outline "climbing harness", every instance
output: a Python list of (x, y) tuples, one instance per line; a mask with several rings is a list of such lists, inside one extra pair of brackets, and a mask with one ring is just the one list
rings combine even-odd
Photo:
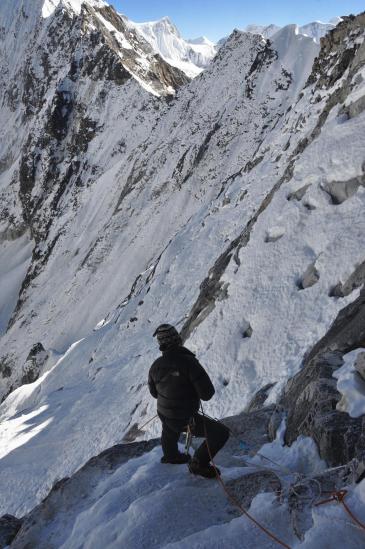
[(365, 531), (365, 526), (354, 514), (350, 509), (345, 501), (345, 498), (348, 492), (347, 490), (339, 490), (332, 493), (330, 498), (322, 501), (315, 504), (316, 507), (325, 504), (333, 502), (333, 501), (342, 504), (347, 513), (355, 523), (357, 525), (363, 530)]
[(287, 544), (281, 540), (264, 526), (259, 523), (230, 493), (227, 488), (219, 473), (218, 472), (212, 456), (208, 441), (207, 430), (205, 420), (206, 416), (201, 402), (200, 403), (201, 411), (203, 416), (203, 420), (205, 435), (205, 440), (210, 460), (214, 469), (216, 474), (216, 478), (221, 485), (228, 498), (232, 505), (238, 508), (242, 514), (250, 520), (269, 537), (277, 543), (287, 549), (291, 549), (291, 547)]

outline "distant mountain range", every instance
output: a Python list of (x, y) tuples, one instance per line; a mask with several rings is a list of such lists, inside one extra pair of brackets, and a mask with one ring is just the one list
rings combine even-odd
[[(168, 16), (156, 21), (141, 23), (135, 23), (125, 18), (130, 26), (136, 29), (145, 39), (152, 46), (153, 50), (160, 54), (168, 63), (184, 71), (188, 76), (193, 78), (206, 68), (219, 49), (228, 37), (224, 37), (216, 43), (213, 42), (204, 36), (190, 40), (185, 40), (181, 35), (178, 29)], [(327, 23), (319, 21), (315, 21), (302, 26), (297, 26), (297, 33), (311, 37), (314, 41), (319, 43), (321, 37), (334, 28), (343, 19), (339, 17), (335, 17)], [(283, 27), (273, 24), (266, 26), (251, 24), (242, 29), (246, 32), (263, 35), (266, 38), (270, 38)]]

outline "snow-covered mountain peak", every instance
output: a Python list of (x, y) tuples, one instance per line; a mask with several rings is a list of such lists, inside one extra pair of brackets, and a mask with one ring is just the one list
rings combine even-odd
[(179, 37), (181, 37), (180, 32), (176, 25), (174, 23), (170, 18), (169, 16), (165, 16), (159, 20), (151, 22), (151, 26), (155, 28), (156, 29), (160, 29), (166, 31), (171, 32), (175, 34)]
[[(314, 41), (319, 43), (320, 39), (330, 30), (332, 30), (336, 25), (342, 21), (342, 17), (334, 17), (327, 23), (319, 21), (315, 21), (301, 26), (294, 24), (298, 29), (297, 33), (305, 35), (313, 39)], [(261, 34), (266, 38), (270, 38), (282, 27), (272, 24), (266, 26), (262, 25), (251, 24), (247, 26), (243, 29), (247, 32)]]
[(158, 53), (170, 64), (182, 70), (190, 77), (194, 77), (201, 73), (209, 64), (215, 55), (217, 50), (215, 44), (203, 37), (196, 40), (185, 40), (169, 17), (165, 17), (160, 20), (143, 23), (134, 23), (130, 21), (129, 25), (133, 26), (145, 39), (157, 53)]
[(260, 25), (254, 24), (250, 24), (245, 27), (244, 31), (256, 34), (261, 34), (266, 38), (270, 38), (276, 32), (281, 28), (275, 24), (271, 24), (267, 26)]
[(190, 44), (199, 45), (205, 45), (214, 46), (214, 43), (206, 37), (205, 36), (201, 36), (199, 37), (194, 39), (190, 39), (186, 41)]
[(46, 18), (52, 15), (58, 6), (63, 4), (66, 7), (70, 9), (78, 15), (81, 13), (82, 5), (84, 4), (94, 8), (102, 8), (108, 6), (107, 2), (100, 0), (42, 0), (42, 17)]
[(130, 23), (138, 29), (144, 34), (149, 35), (152, 37), (156, 36), (161, 39), (166, 36), (171, 35), (175, 36), (179, 39), (181, 39), (180, 33), (177, 27), (169, 17), (166, 16), (158, 20), (140, 23), (132, 23), (130, 20)]

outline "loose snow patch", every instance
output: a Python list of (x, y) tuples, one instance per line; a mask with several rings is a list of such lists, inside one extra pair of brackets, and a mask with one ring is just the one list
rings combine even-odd
[(343, 395), (341, 400), (337, 405), (336, 409), (343, 412), (347, 412), (350, 416), (355, 418), (365, 414), (365, 382), (356, 370), (355, 363), (358, 355), (365, 351), (365, 349), (360, 348), (353, 351), (344, 356), (345, 364), (340, 369), (333, 373), (333, 377), (337, 378), (337, 390)]

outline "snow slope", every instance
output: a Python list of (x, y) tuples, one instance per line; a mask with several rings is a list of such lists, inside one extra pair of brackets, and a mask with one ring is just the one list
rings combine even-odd
[[(194, 477), (188, 473), (186, 466), (160, 465), (161, 447), (146, 448), (146, 453), (133, 458), (133, 449), (129, 458), (125, 447), (117, 447), (96, 458), (82, 469), (71, 479), (63, 481), (56, 486), (46, 501), (29, 516), (20, 537), (13, 542), (12, 547), (19, 549), (27, 543), (40, 549), (52, 547), (72, 548), (79, 547), (96, 547), (153, 549), (162, 548), (218, 548), (223, 546), (232, 548), (255, 547), (266, 549), (273, 547), (273, 542), (247, 518), (240, 516), (235, 508), (230, 505), (218, 482)], [(270, 490), (253, 496), (249, 511), (254, 518), (293, 548), (314, 549), (340, 545), (349, 549), (354, 549), (362, 545), (363, 533), (351, 524), (342, 507), (331, 504), (319, 507), (301, 508), (309, 526), (304, 538), (300, 540), (294, 535), (292, 510)], [(278, 461), (283, 458), (288, 469), (296, 472), (305, 461), (311, 465), (304, 471), (309, 474), (312, 467), (320, 465), (320, 461), (311, 448), (310, 439), (300, 444), (295, 443), (290, 451), (280, 446), (273, 455), (268, 453), (267, 445), (260, 451)], [(258, 466), (246, 465), (238, 455), (233, 466), (222, 466), (225, 450), (217, 457), (224, 481), (232, 493), (236, 482), (251, 489), (251, 478), (263, 470)], [(357, 486), (349, 486), (347, 504), (360, 520), (364, 519), (364, 481)], [(279, 477), (285, 487), (289, 477), (279, 471)]]
[[(184, 330), (186, 343), (206, 366), (216, 386), (216, 396), (207, 409), (219, 417), (240, 412), (255, 391), (268, 382), (277, 383), (269, 397), (273, 402), (286, 380), (298, 370), (305, 354), (324, 333), (342, 308), (357, 297), (358, 290), (343, 298), (330, 297), (330, 288), (347, 279), (362, 260), (365, 192), (361, 184), (339, 205), (331, 197), (333, 182), (345, 188), (349, 180), (362, 181), (365, 111), (347, 109), (364, 96), (364, 19), (344, 22), (336, 37), (325, 39), (321, 52), (313, 40), (297, 33), (295, 25), (279, 30), (269, 44), (257, 34), (234, 32), (205, 71), (191, 82), (180, 86), (174, 98), (163, 98), (178, 74), (151, 54), (140, 56), (146, 45), (137, 39), (137, 47), (118, 49), (105, 19), (130, 42), (133, 38), (111, 12), (95, 12), (91, 6), (87, 14), (58, 10), (32, 28), (19, 17), (8, 30), (37, 40), (34, 51), (14, 50), (14, 67), (10, 53), (11, 39), (3, 40), (7, 78), (2, 79), (0, 175), (2, 233), (26, 225), (34, 246), (29, 269), (0, 348), (1, 394), (8, 395), (0, 407), (1, 477), (0, 512), (22, 515), (42, 500), (56, 480), (71, 475), (92, 456), (119, 441), (134, 424), (141, 424), (156, 412), (146, 386), (147, 370), (157, 354), (152, 335), (156, 325), (168, 320)], [(35, 382), (20, 386), (28, 352), (39, 341), (51, 356)], [(312, 263), (319, 273), (316, 283), (303, 289), (302, 277)], [(158, 425), (150, 425), (146, 436), (158, 435)], [(24, 245), (16, 239), (9, 244), (14, 252)], [(38, 64), (45, 49), (51, 53), (42, 66)], [(288, 198), (304, 188), (301, 199)], [(124, 62), (128, 76), (120, 69), (119, 58)]]

